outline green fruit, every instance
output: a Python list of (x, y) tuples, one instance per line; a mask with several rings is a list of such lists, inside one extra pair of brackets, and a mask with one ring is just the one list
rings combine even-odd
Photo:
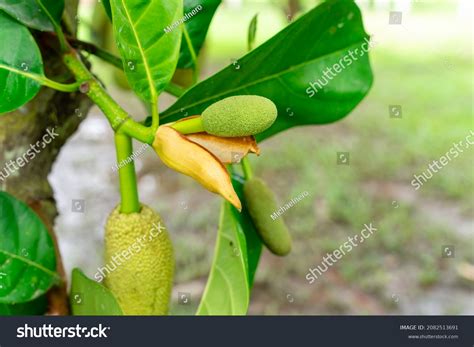
[(246, 201), (246, 205), (255, 226), (263, 242), (270, 251), (276, 255), (283, 256), (287, 254), (291, 251), (292, 243), (291, 236), (282, 218), (280, 217), (273, 220), (271, 216), (278, 208), (273, 192), (269, 188), (264, 181), (258, 178), (252, 178), (244, 183), (244, 194)]
[(163, 224), (160, 216), (147, 206), (143, 205), (140, 213), (122, 214), (117, 206), (108, 218), (105, 235), (105, 258), (108, 272), (105, 278), (105, 284), (116, 297), (125, 315), (167, 315), (171, 292), (174, 268), (174, 261), (172, 245), (167, 231)]
[(276, 119), (277, 115), (277, 109), (274, 103), (270, 100), (264, 97), (253, 95), (243, 95), (239, 96), (232, 96), (219, 101), (206, 108), (202, 113), (202, 121), (204, 130), (210, 134), (223, 137), (236, 137), (254, 135), (264, 131), (272, 125)]

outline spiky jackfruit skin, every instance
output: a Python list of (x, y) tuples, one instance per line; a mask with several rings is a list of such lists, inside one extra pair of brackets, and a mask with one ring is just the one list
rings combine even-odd
[(263, 242), (270, 251), (275, 254), (281, 256), (287, 255), (291, 251), (292, 243), (291, 236), (281, 216), (273, 220), (271, 216), (278, 208), (275, 197), (273, 193), (263, 180), (254, 177), (244, 183), (244, 194), (248, 211), (257, 230)]
[(254, 135), (262, 132), (271, 126), (277, 118), (277, 109), (274, 103), (270, 100), (264, 97), (253, 95), (242, 95), (240, 96), (232, 96), (221, 100), (207, 107), (202, 113), (202, 122), (204, 130), (210, 134), (223, 137), (236, 137)]
[(106, 265), (111, 271), (105, 276), (105, 284), (116, 297), (125, 315), (166, 315), (168, 311), (173, 279), (174, 265), (173, 248), (167, 231), (161, 219), (160, 215), (143, 204), (140, 213), (124, 214), (120, 213), (119, 207), (115, 208), (109, 217), (106, 225), (105, 240), (105, 257)]

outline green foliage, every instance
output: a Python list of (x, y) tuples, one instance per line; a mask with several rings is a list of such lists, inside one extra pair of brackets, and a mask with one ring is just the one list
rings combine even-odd
[(81, 270), (76, 268), (72, 272), (72, 277), (70, 299), (71, 307), (73, 315), (89, 315), (93, 316), (100, 315), (123, 315), (122, 311), (112, 292), (101, 284), (85, 276)]
[[(291, 127), (308, 124), (323, 124), (339, 120), (351, 112), (367, 93), (372, 83), (372, 75), (368, 54), (362, 54), (348, 64), (346, 60), (350, 50), (360, 49), (368, 37), (363, 27), (360, 11), (355, 3), (349, 0), (335, 0), (324, 2), (232, 65), (190, 89), (162, 114), (162, 119), (169, 122), (194, 114), (201, 114), (209, 105), (233, 95), (260, 95), (276, 103), (279, 115), (274, 125), (258, 136), (259, 141)], [(207, 32), (220, 0), (178, 0), (174, 1), (154, 0), (102, 0), (106, 13), (112, 18), (116, 41), (127, 78), (132, 88), (139, 97), (150, 104), (154, 121), (158, 120), (156, 103), (159, 95), (169, 83), (177, 67), (188, 68), (195, 64), (195, 56), (202, 48)], [(0, 193), (0, 237), (8, 241), (0, 243), (0, 313), (9, 314), (44, 311), (44, 294), (59, 278), (55, 271), (56, 261), (52, 241), (43, 224), (27, 206), (5, 193)], [(0, 11), (0, 42), (0, 89), (5, 91), (0, 104), (0, 113), (11, 111), (31, 100), (38, 92), (42, 83), (64, 91), (74, 91), (74, 86), (62, 85), (45, 79), (40, 51), (26, 26), (41, 30), (52, 30), (54, 26), (61, 40), (59, 25), (65, 1), (51, 0), (20, 1), (0, 0), (0, 6), (8, 15)], [(242, 214), (226, 202), (222, 205), (214, 258), (208, 282), (197, 315), (219, 314), (241, 315), (247, 312), (252, 285), (262, 249), (262, 244), (245, 204), (242, 178), (234, 175), (232, 182), (243, 205)], [(122, 311), (112, 293), (100, 284), (87, 278), (80, 270), (75, 269), (72, 275), (71, 304), (74, 315), (121, 315)], [(311, 90), (310, 83), (322, 78), (324, 69), (343, 62), (351, 66), (338, 74), (320, 91)], [(93, 93), (87, 93), (104, 111), (110, 119), (111, 110), (119, 109), (101, 93), (97, 82)], [(256, 14), (250, 23), (247, 40), (250, 51), (255, 42), (257, 19)], [(198, 7), (196, 14), (184, 23), (187, 40), (183, 40), (182, 25), (178, 25), (183, 16)], [(85, 66), (79, 75), (71, 68), (80, 81), (93, 80)], [(228, 123), (236, 124), (230, 113), (226, 112)], [(343, 220), (348, 217), (342, 214), (339, 219)], [(61, 41), (63, 50), (67, 45)], [(195, 67), (195, 78), (199, 69)], [(340, 200), (339, 194), (333, 201)], [(75, 59), (71, 53), (68, 59)]]
[(0, 102), (0, 113), (8, 112), (16, 109), (31, 100), (39, 91), (41, 84), (35, 76), (40, 78), (44, 75), (41, 54), (37, 45), (28, 29), (4, 13), (0, 11), (0, 42), (2, 42), (0, 49), (0, 90), (2, 90), (2, 98)]
[(24, 303), (14, 304), (0, 304), (0, 316), (8, 316), (29, 315), (42, 315), (46, 312), (48, 303), (46, 295), (42, 295), (36, 299)]
[(52, 20), (59, 24), (64, 8), (64, 0), (0, 0), (0, 9), (3, 10), (17, 20), (27, 26), (34, 29), (45, 31), (54, 31)]
[(177, 63), (181, 38), (181, 27), (177, 26), (166, 32), (166, 28), (176, 23), (181, 19), (183, 10), (182, 0), (178, 0), (166, 3), (160, 0), (143, 1), (139, 0), (111, 0), (115, 39), (123, 61), (124, 69), (128, 80), (133, 90), (145, 101), (155, 103), (158, 96), (172, 78)]
[(235, 218), (232, 211), (232, 206), (227, 202), (223, 202), (221, 209), (220, 222), (215, 249), (214, 258), (207, 284), (196, 315), (245, 315), (248, 307), (250, 292), (248, 284), (248, 273), (247, 252), (245, 235), (241, 226)]
[(232, 178), (233, 185), (243, 204), (242, 212), (238, 211), (227, 202), (222, 204), (220, 222), (213, 261), (207, 285), (197, 312), (198, 315), (241, 315), (246, 314), (251, 290), (262, 249), (262, 245), (245, 205), (243, 190), (242, 177), (235, 175)]
[(232, 175), (232, 182), (235, 190), (243, 204), (241, 213), (234, 208), (232, 209), (234, 218), (244, 232), (246, 241), (246, 248), (248, 271), (248, 279), (249, 289), (251, 289), (253, 285), (255, 275), (262, 250), (262, 243), (260, 238), (253, 223), (246, 205), (245, 197), (243, 191), (243, 177), (236, 175)]
[(173, 105), (160, 116), (167, 122), (182, 118), (188, 114), (199, 114), (209, 105), (228, 96), (242, 94), (252, 94), (264, 96), (275, 102), (280, 115), (272, 127), (257, 137), (260, 140), (294, 126), (306, 124), (322, 124), (336, 121), (347, 115), (362, 99), (367, 93), (372, 83), (372, 74), (367, 54), (361, 56), (335, 78), (321, 91), (313, 97), (309, 97), (306, 91), (310, 83), (322, 77), (322, 70), (339, 62), (348, 55), (349, 50), (359, 49), (368, 37), (364, 30), (360, 11), (354, 1), (338, 0), (323, 3), (290, 25), (265, 43), (238, 60), (237, 65), (231, 65), (208, 79), (198, 84), (187, 92)]
[(38, 217), (27, 205), (4, 192), (0, 192), (0, 240), (3, 240), (0, 244), (0, 303), (9, 304), (23, 303), (37, 298), (43, 294), (54, 284), (58, 282), (59, 277), (56, 271), (56, 261), (53, 243), (47, 229)]
[[(197, 13), (195, 15), (185, 22), (186, 29), (191, 40), (194, 52), (198, 55), (204, 43), (212, 19), (217, 9), (221, 2), (221, 0), (184, 0), (184, 15), (185, 15), (196, 9)], [(178, 64), (178, 68), (189, 68), (193, 66), (193, 60), (186, 41), (183, 37), (182, 41)], [(195, 8), (201, 5), (201, 9), (199, 10)]]

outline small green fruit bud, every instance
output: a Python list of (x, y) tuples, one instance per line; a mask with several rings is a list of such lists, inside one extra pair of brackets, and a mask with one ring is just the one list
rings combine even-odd
[(264, 181), (258, 178), (252, 178), (244, 183), (244, 194), (248, 210), (256, 228), (263, 242), (270, 251), (275, 254), (281, 256), (288, 254), (291, 250), (292, 240), (289, 232), (282, 218), (272, 219), (271, 216), (278, 208), (273, 192), (269, 188)]
[(202, 114), (202, 121), (204, 130), (210, 134), (223, 137), (236, 137), (254, 135), (262, 132), (271, 126), (274, 122), (277, 116), (277, 109), (274, 103), (270, 100), (264, 97), (253, 95), (242, 95), (240, 96), (232, 96), (219, 101), (211, 105), (204, 110)]

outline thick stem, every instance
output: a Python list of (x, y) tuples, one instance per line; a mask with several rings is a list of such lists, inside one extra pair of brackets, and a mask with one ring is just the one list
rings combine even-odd
[(94, 77), (88, 69), (84, 65), (75, 52), (64, 54), (64, 62), (75, 76), (77, 81), (86, 85), (86, 93), (89, 97), (103, 112), (109, 121), (115, 132), (120, 131), (144, 143), (152, 144), (154, 139), (154, 131), (151, 129), (134, 121), (121, 106), (117, 104)]
[(119, 132), (115, 134), (115, 142), (117, 158), (117, 164), (119, 168), (119, 174), (121, 198), (121, 205), (120, 212), (126, 214), (140, 212), (140, 205), (139, 201), (136, 176), (134, 162), (132, 158), (133, 150), (132, 139), (127, 135)]

